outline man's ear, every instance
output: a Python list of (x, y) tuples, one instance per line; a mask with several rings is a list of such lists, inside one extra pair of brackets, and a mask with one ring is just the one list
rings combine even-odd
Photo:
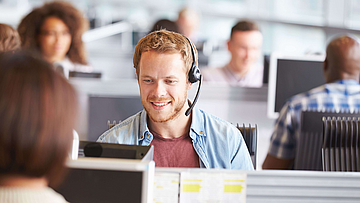
[(323, 63), (323, 71), (325, 75), (326, 75), (328, 68), (328, 62), (327, 57), (326, 57)]
[(231, 43), (229, 39), (227, 42), (227, 47), (229, 52), (231, 52), (231, 51), (230, 48), (231, 50), (230, 46), (231, 48)]
[(137, 80), (139, 81), (139, 77), (135, 68), (135, 75)]
[(188, 88), (187, 86), (187, 90), (189, 90), (193, 87), (194, 83), (188, 82), (187, 81)]

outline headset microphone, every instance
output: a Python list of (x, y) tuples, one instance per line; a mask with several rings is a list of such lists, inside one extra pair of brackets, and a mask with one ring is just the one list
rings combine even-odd
[(201, 85), (202, 76), (201, 75), (200, 70), (196, 64), (196, 58), (194, 48), (190, 40), (190, 39), (185, 36), (184, 36), (188, 41), (190, 45), (193, 59), (193, 62), (189, 71), (188, 75), (188, 79), (190, 83), (194, 83), (198, 81), (199, 81), (198, 89), (194, 100), (193, 102), (187, 110), (186, 109), (185, 115), (188, 116), (190, 116), (189, 115), (196, 103), (198, 99), (200, 91)]

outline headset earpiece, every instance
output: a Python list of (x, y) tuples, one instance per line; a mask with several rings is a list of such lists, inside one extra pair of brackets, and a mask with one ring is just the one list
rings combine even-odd
[(188, 75), (188, 79), (190, 83), (194, 83), (200, 80), (200, 74), (201, 76), (200, 70), (196, 64), (196, 57), (195, 53), (194, 48), (190, 40), (190, 39), (185, 36), (184, 36), (188, 41), (190, 45), (191, 49), (192, 57), (193, 58), (193, 62), (189, 71)]
[(200, 75), (200, 70), (197, 66), (196, 64), (193, 64), (190, 70), (188, 75), (188, 79), (190, 83), (194, 83), (198, 81), (199, 81), (200, 77), (201, 73)]

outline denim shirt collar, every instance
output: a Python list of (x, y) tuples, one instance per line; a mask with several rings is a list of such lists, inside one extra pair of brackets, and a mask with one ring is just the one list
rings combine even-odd
[(147, 112), (143, 109), (141, 113), (140, 121), (140, 125), (138, 137), (139, 141), (141, 141), (145, 138), (150, 136), (147, 135), (151, 135), (151, 134), (148, 128), (147, 123)]
[[(190, 137), (194, 140), (196, 139), (196, 136), (207, 136), (205, 135), (204, 124), (204, 119), (201, 119), (202, 113), (201, 115), (201, 110), (195, 107), (194, 107), (191, 113), (192, 119), (192, 121), (190, 129), (190, 134), (189, 132)], [(141, 141), (145, 139), (147, 137), (151, 137), (152, 139), (152, 136), (148, 128), (147, 123), (147, 112), (143, 109), (141, 113), (140, 122), (140, 127), (138, 137), (139, 141)]]
[(205, 135), (204, 124), (204, 120), (206, 119), (201, 118), (202, 115), (201, 110), (195, 107), (194, 107), (191, 113), (192, 119), (192, 121), (190, 129), (190, 137), (194, 140), (196, 139), (196, 135), (199, 136), (207, 136)]

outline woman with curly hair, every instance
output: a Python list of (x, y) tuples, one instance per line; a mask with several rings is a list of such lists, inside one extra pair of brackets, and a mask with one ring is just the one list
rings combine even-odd
[(21, 39), (22, 47), (24, 49), (37, 52), (47, 61), (54, 64), (57, 67), (61, 69), (67, 78), (70, 71), (90, 72), (92, 68), (88, 66), (86, 56), (84, 44), (81, 38), (83, 33), (89, 28), (89, 21), (83, 17), (82, 13), (70, 4), (71, 3), (60, 1), (55, 1), (53, 2), (45, 3), (43, 6), (36, 8), (26, 16), (23, 18), (18, 27), (18, 31)]
[(20, 44), (20, 39), (17, 31), (10, 26), (9, 25), (0, 23), (0, 52), (13, 51), (19, 48), (21, 43)]

